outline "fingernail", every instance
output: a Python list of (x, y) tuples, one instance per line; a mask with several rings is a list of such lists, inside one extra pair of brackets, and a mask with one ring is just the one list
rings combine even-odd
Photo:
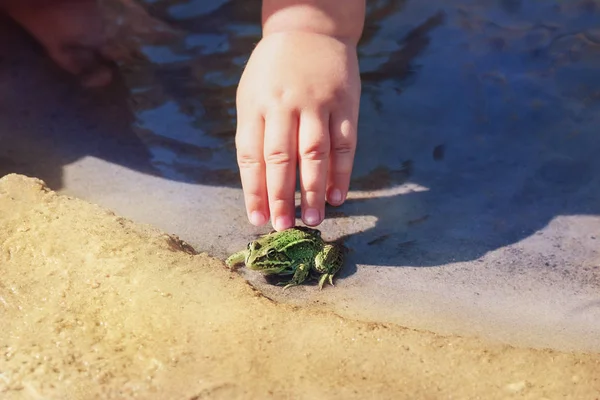
[(343, 200), (341, 191), (338, 189), (333, 189), (330, 193), (330, 201), (333, 203), (338, 204), (342, 202)]
[(257, 226), (261, 226), (262, 225), (266, 222), (266, 218), (264, 214), (261, 212), (257, 211), (253, 211), (250, 215), (250, 221), (253, 225)]
[(286, 216), (280, 216), (275, 219), (275, 229), (278, 231), (284, 230), (293, 226), (293, 224), (290, 218)]
[(308, 225), (317, 225), (320, 221), (320, 215), (319, 211), (313, 208), (312, 208), (305, 210), (304, 217), (304, 222)]

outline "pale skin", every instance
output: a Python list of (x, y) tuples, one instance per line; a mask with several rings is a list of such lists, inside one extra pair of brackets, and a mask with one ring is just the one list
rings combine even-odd
[(324, 220), (325, 201), (334, 206), (342, 204), (347, 195), (356, 147), (360, 84), (356, 47), (362, 33), (365, 10), (365, 0), (264, 0), (262, 13), (263, 37), (252, 53), (239, 84), (237, 98), (238, 122), (236, 138), (237, 155), (248, 218), (253, 225), (264, 225), (270, 218), (274, 228), (279, 231), (294, 226), (296, 169), (299, 169), (301, 196), (302, 221), (308, 226), (317, 226)]
[[(274, 228), (279, 231), (294, 226), (296, 171), (300, 177), (302, 220), (306, 225), (315, 226), (323, 222), (325, 202), (335, 206), (342, 204), (347, 196), (356, 146), (359, 102), (361, 90), (356, 47), (362, 33), (365, 14), (365, 0), (264, 0), (262, 10), (263, 37), (253, 51), (241, 78), (237, 93), (237, 120), (236, 147), (248, 220), (255, 225), (265, 225), (270, 219)], [(110, 83), (113, 73), (107, 62), (114, 58), (104, 36), (97, 0), (0, 0), (0, 8), (33, 35), (45, 48), (47, 53), (60, 67), (77, 76), (84, 86), (97, 87)]]

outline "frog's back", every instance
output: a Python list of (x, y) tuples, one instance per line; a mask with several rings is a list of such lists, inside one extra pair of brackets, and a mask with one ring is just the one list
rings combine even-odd
[(284, 251), (298, 255), (306, 253), (310, 253), (321, 248), (324, 243), (320, 236), (320, 231), (306, 227), (294, 227), (283, 231), (271, 233), (269, 241), (273, 247), (280, 251)]
[(289, 229), (293, 230), (298, 237), (299, 238), (321, 238), (321, 232), (317, 229), (312, 228), (303, 226), (297, 226)]

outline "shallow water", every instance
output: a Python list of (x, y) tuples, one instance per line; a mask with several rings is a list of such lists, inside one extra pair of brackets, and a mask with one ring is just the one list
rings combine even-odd
[[(434, 330), (484, 335), (504, 341), (565, 348), (600, 349), (600, 261), (597, 250), (600, 204), (600, 143), (596, 138), (600, 115), (600, 3), (593, 1), (463, 1), (370, 1), (364, 36), (359, 49), (363, 82), (358, 148), (351, 195), (345, 206), (328, 210), (329, 218), (321, 227), (328, 238), (344, 238), (352, 253), (335, 289), (317, 293), (310, 286), (285, 295), (252, 273), (246, 277), (276, 300), (316, 306), (325, 303), (340, 313)], [(222, 257), (244, 245), (252, 235), (269, 229), (252, 229), (245, 218), (234, 152), (235, 90), (243, 65), (260, 36), (259, 1), (153, 1), (144, 3), (149, 13), (164, 24), (164, 31), (140, 37), (140, 60), (122, 65), (123, 79), (120, 88), (98, 100), (69, 87), (59, 90), (56, 105), (47, 104), (61, 86), (55, 82), (8, 105), (4, 123), (6, 130), (22, 132), (0, 151), (0, 171), (28, 173), (42, 178), (53, 188), (98, 202), (138, 221), (152, 223), (187, 240), (200, 250)], [(27, 93), (22, 86), (4, 81), (4, 89)], [(43, 143), (44, 151), (28, 151), (31, 143)], [(50, 80), (44, 71), (36, 70), (42, 82)]]
[[(364, 91), (353, 190), (373, 192), (411, 182), (424, 190), (392, 197), (369, 196), (369, 206), (353, 200), (337, 211), (349, 216), (375, 212), (378, 232), (363, 233), (355, 246), (382, 232), (390, 232), (386, 238), (418, 245), (418, 258), (378, 251), (379, 263), (393, 261), (416, 266), (432, 266), (458, 261), (471, 261), (499, 247), (518, 242), (541, 229), (558, 215), (597, 215), (597, 142), (594, 129), (598, 121), (600, 82), (600, 7), (597, 2), (507, 1), (414, 2), (390, 1), (371, 2), (360, 52)], [(168, 44), (146, 45), (141, 48), (150, 61), (141, 68), (153, 78), (141, 80), (137, 71), (131, 88), (135, 90), (137, 126), (145, 130), (149, 160), (162, 177), (192, 183), (239, 187), (232, 144), (235, 129), (234, 98), (237, 81), (253, 44), (259, 40), (259, 2), (152, 2), (149, 11), (187, 34)], [(444, 240), (444, 249), (428, 250), (426, 242)], [(223, 169), (234, 172), (223, 179)], [(367, 259), (374, 263), (373, 253)]]

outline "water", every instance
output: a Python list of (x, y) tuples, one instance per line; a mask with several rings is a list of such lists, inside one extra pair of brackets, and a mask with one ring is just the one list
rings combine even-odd
[[(435, 265), (476, 259), (487, 252), (532, 235), (557, 215), (597, 214), (598, 145), (596, 139), (600, 86), (600, 16), (595, 2), (510, 1), (470, 1), (438, 2), (370, 1), (365, 33), (359, 49), (364, 89), (353, 189), (380, 190), (410, 182), (429, 189), (414, 194), (369, 198), (368, 212), (377, 211), (378, 228), (423, 243), (417, 262), (395, 254), (392, 260), (415, 265)], [(164, 100), (148, 108), (144, 102), (134, 109), (142, 127), (150, 126), (156, 139), (147, 146), (165, 178), (205, 184), (206, 168), (236, 170), (232, 142), (235, 129), (234, 99), (237, 82), (253, 44), (260, 40), (259, 15), (260, 2), (195, 2), (156, 1), (149, 9), (163, 20), (186, 33), (186, 37), (167, 45), (146, 45), (142, 49), (152, 63), (143, 67), (153, 71), (154, 81), (133, 98), (161, 92)], [(362, 214), (366, 209), (352, 200), (340, 211), (347, 215)], [(443, 249), (432, 251), (426, 243), (435, 240), (446, 242)], [(203, 157), (186, 154), (191, 146), (211, 155)], [(427, 213), (426, 223), (410, 225), (406, 222), (422, 217)], [(239, 187), (238, 179), (215, 184)], [(172, 147), (176, 142), (186, 149), (178, 153)], [(173, 138), (161, 133), (166, 129), (179, 137)], [(396, 212), (384, 206), (391, 202), (396, 205)], [(468, 252), (459, 244), (470, 241)]]

